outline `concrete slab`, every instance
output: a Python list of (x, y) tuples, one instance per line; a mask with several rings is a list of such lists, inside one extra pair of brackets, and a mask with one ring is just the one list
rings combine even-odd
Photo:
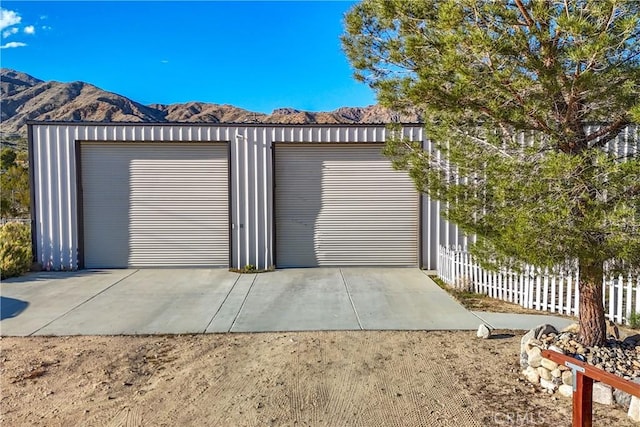
[(532, 314), (495, 313), (485, 312), (473, 312), (483, 322), (495, 329), (529, 330), (541, 324), (550, 324), (560, 330), (577, 321), (573, 319), (545, 314), (536, 315)]
[(281, 269), (271, 273), (257, 275), (255, 281), (231, 330), (233, 332), (299, 331), (310, 330), (348, 330), (361, 329), (338, 268)]
[(4, 336), (25, 336), (33, 334), (116, 284), (125, 278), (136, 273), (136, 270), (85, 270), (73, 272), (47, 272), (31, 273), (24, 276), (4, 280), (0, 285), (0, 299), (2, 303), (0, 310), (0, 333)]
[(529, 329), (543, 323), (550, 323), (561, 329), (573, 320), (541, 314), (531, 315), (469, 312), (419, 270), (408, 268), (312, 268), (279, 270), (271, 273), (242, 275), (222, 269), (184, 269), (88, 270), (77, 272), (36, 273), (3, 281), (0, 285), (0, 333), (4, 336), (57, 335), (178, 334), (184, 333), (328, 330), (475, 330), (481, 322), (495, 329)]
[(418, 269), (396, 268), (373, 269), (369, 268), (342, 268), (342, 273), (363, 329), (374, 330), (473, 330), (477, 328), (480, 321)]
[(230, 332), (233, 325), (236, 320), (245, 301), (256, 278), (256, 274), (242, 274), (239, 278), (220, 308), (214, 315), (206, 329), (206, 333), (223, 333)]
[(239, 274), (220, 269), (166, 269), (158, 270), (144, 269), (130, 276), (43, 328), (37, 331), (35, 335), (109, 335), (204, 333), (211, 320), (213, 314), (217, 312), (238, 279)]

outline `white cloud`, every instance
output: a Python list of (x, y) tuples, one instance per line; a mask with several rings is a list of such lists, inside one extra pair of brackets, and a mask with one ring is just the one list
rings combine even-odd
[(5, 38), (6, 38), (14, 34), (18, 33), (18, 31), (19, 31), (17, 27), (13, 27), (2, 32), (2, 36)]
[(27, 46), (27, 44), (26, 43), (18, 42), (10, 42), (0, 46), (0, 49), (16, 48), (21, 47)]
[(24, 31), (25, 34), (35, 34), (35, 27), (32, 25), (28, 25), (30, 26), (26, 26), (23, 31)]
[(40, 29), (45, 30), (50, 30), (53, 28), (50, 26), (44, 25), (40, 27), (42, 28)]
[(0, 31), (6, 28), (20, 23), (22, 18), (14, 11), (9, 10), (0, 8)]
[(169, 60), (161, 60), (160, 62), (164, 64), (170, 63), (169, 62)]

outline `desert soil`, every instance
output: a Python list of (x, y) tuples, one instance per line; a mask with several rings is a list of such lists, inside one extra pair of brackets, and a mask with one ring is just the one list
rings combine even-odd
[[(2, 338), (0, 360), (1, 426), (39, 425), (154, 426), (199, 425), (216, 426), (291, 425), (306, 426), (468, 426), (512, 425), (568, 426), (571, 422), (571, 400), (564, 398), (554, 398), (520, 380), (518, 360), (519, 342), (522, 332), (496, 331), (499, 335), (489, 340), (477, 339), (474, 332), (407, 332), (354, 331), (350, 332), (318, 332), (131, 337), (58, 337)], [(594, 404), (594, 426), (632, 425), (623, 410)]]

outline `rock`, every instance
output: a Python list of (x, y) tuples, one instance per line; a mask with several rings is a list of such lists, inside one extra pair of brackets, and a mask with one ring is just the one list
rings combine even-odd
[(549, 324), (545, 324), (539, 326), (534, 329), (535, 333), (535, 337), (536, 339), (540, 339), (545, 335), (550, 335), (552, 334), (557, 335), (558, 333), (557, 329), (553, 326)]
[(564, 332), (579, 333), (579, 325), (578, 323), (574, 323), (570, 325), (561, 330)]
[(532, 347), (526, 351), (527, 354), (529, 358), (536, 356), (541, 356), (541, 348), (537, 347)]
[(573, 388), (571, 385), (563, 384), (564, 385), (560, 385), (558, 389), (559, 394), (561, 394), (563, 396), (571, 398), (573, 395)]
[(612, 387), (606, 384), (599, 382), (594, 382), (593, 387), (592, 400), (594, 402), (606, 405), (611, 405), (614, 403), (612, 391)]
[(533, 355), (535, 356), (529, 358), (528, 361), (529, 366), (536, 368), (541, 366), (542, 356), (538, 354), (539, 355)]
[(561, 354), (565, 354), (565, 352), (559, 347), (555, 345), (550, 345), (548, 349), (551, 351), (553, 351)]
[(478, 328), (477, 333), (477, 337), (484, 339), (487, 339), (491, 337), (491, 331), (489, 326), (485, 324), (481, 324)]
[(541, 337), (550, 333), (557, 333), (557, 330), (552, 325), (546, 324), (542, 324), (528, 331), (521, 339), (521, 352), (525, 351), (527, 350), (526, 346), (532, 344), (528, 342), (533, 339), (540, 340)]
[(522, 372), (525, 377), (530, 383), (534, 384), (538, 384), (540, 379), (539, 375), (536, 369), (532, 367), (529, 367)]
[(573, 384), (573, 375), (572, 371), (563, 371), (561, 376), (563, 384), (570, 386), (574, 385)]
[(628, 417), (632, 419), (632, 420), (636, 422), (640, 422), (640, 398), (633, 396), (631, 400), (628, 412)]
[(544, 379), (551, 382), (552, 378), (550, 371), (543, 367), (538, 367), (536, 369), (541, 379)]
[(540, 385), (545, 389), (551, 392), (555, 391), (558, 387), (558, 386), (551, 381), (547, 380), (543, 378), (540, 378)]
[[(626, 409), (628, 409), (630, 406), (632, 395), (621, 390), (615, 389), (613, 392), (613, 397), (615, 402)], [(637, 384), (640, 384), (640, 378), (635, 378), (635, 379), (631, 381)]]
[(606, 324), (606, 336), (607, 338), (612, 337), (616, 340), (620, 339), (620, 335), (619, 330), (616, 324), (612, 321), (607, 319)]
[(541, 366), (551, 371), (557, 368), (558, 368), (558, 364), (548, 359), (544, 358), (542, 358), (541, 362)]
[(562, 374), (562, 371), (558, 368), (555, 369), (551, 370), (550, 374), (551, 372), (552, 377), (556, 378), (560, 378)]
[(626, 345), (630, 346), (634, 346), (640, 343), (640, 334), (637, 334), (626, 337), (623, 341), (623, 344)]
[(528, 357), (527, 353), (526, 352), (522, 352), (520, 355), (520, 365), (523, 369), (529, 366)]

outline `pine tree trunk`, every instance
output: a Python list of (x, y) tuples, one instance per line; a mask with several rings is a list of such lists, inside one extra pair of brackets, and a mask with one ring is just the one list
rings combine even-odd
[(606, 328), (605, 315), (603, 303), (603, 263), (579, 261), (579, 312), (580, 342), (585, 346), (601, 346), (605, 344), (606, 340)]

